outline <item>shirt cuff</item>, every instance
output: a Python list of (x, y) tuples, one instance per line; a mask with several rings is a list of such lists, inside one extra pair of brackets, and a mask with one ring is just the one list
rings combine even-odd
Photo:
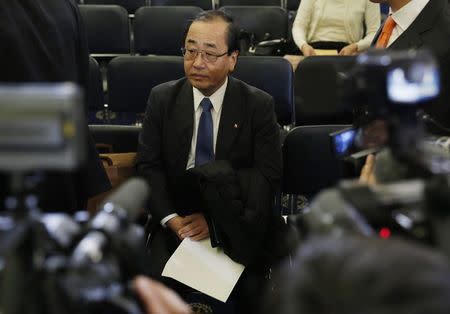
[(167, 227), (166, 224), (169, 220), (173, 218), (178, 217), (178, 214), (174, 213), (175, 214), (171, 214), (163, 218), (160, 222), (161, 225), (165, 228)]

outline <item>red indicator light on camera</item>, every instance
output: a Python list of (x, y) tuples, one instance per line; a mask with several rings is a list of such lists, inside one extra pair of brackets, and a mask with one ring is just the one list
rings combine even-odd
[(388, 228), (384, 227), (379, 230), (379, 236), (384, 239), (388, 239), (391, 235), (391, 230)]

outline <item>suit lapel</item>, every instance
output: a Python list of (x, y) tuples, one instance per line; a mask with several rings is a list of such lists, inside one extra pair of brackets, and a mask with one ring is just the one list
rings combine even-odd
[(431, 29), (432, 29), (435, 22), (441, 10), (441, 6), (442, 1), (436, 0), (430, 0), (428, 4), (424, 8), (411, 25), (396, 40), (389, 46), (389, 49), (413, 49), (415, 50), (419, 48), (423, 45), (422, 35)]
[(176, 98), (175, 105), (171, 114), (173, 118), (173, 127), (176, 137), (178, 140), (178, 144), (173, 147), (175, 159), (177, 157), (176, 163), (181, 167), (185, 168), (187, 163), (189, 152), (190, 150), (193, 132), (194, 118), (193, 92), (191, 84), (186, 80)]
[(216, 145), (216, 160), (228, 159), (230, 150), (242, 124), (243, 120), (243, 99), (237, 82), (233, 77), (229, 76), (228, 79), (228, 85), (225, 93), (217, 138)]

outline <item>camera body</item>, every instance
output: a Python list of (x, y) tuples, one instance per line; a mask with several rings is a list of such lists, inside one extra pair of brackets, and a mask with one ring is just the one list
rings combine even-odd
[(145, 245), (143, 228), (132, 223), (143, 206), (149, 194), (149, 188), (142, 179), (130, 180), (110, 196), (93, 219), (89, 220), (87, 213), (77, 213), (75, 217), (60, 213), (43, 214), (37, 206), (40, 195), (30, 195), (28, 191), (31, 185), (25, 174), (31, 171), (49, 170), (54, 171), (70, 171), (76, 169), (86, 158), (86, 126), (82, 91), (71, 83), (58, 84), (0, 85), (0, 169), (10, 174), (13, 194), (5, 201), (6, 210), (0, 211), (0, 312), (4, 314), (34, 314), (87, 313), (142, 314), (141, 306), (128, 287), (129, 280), (139, 273), (143, 273)]
[(83, 92), (75, 85), (71, 83), (49, 84), (38, 84), (2, 85), (0, 91), (0, 170), (8, 172), (17, 171), (21, 172), (33, 170), (73, 170), (86, 159), (86, 125), (83, 101)]
[(356, 57), (353, 65), (350, 69), (336, 73), (340, 97), (336, 102), (342, 104), (353, 112), (354, 121), (352, 130), (346, 130), (331, 135), (331, 147), (338, 158), (345, 158), (358, 153), (353, 159), (363, 157), (386, 146), (390, 147), (398, 158), (407, 158), (412, 155), (411, 150), (420, 150), (420, 145), (424, 135), (424, 128), (421, 110), (435, 102), (440, 93), (440, 78), (438, 65), (430, 52), (425, 50), (411, 51), (396, 51), (371, 50)]
[[(450, 167), (448, 151), (439, 148), (425, 136), (421, 111), (436, 100), (440, 92), (439, 68), (432, 55), (426, 51), (388, 52), (390, 51), (372, 51), (359, 55), (350, 71), (337, 74), (341, 81), (342, 101), (351, 107), (355, 117), (354, 127), (330, 134), (330, 145), (338, 159), (359, 159), (370, 153), (381, 151), (378, 155), (376, 167), (385, 168), (385, 172), (394, 173), (390, 180), (378, 182), (376, 186), (368, 186), (355, 180), (343, 181), (334, 188), (321, 192), (307, 209), (296, 216), (289, 217), (289, 221), (296, 226), (303, 237), (328, 234), (338, 236), (350, 233), (387, 238), (393, 235), (400, 236), (441, 248), (450, 256), (450, 245), (445, 246), (450, 240), (450, 232), (443, 232), (449, 228), (450, 203), (445, 195), (450, 195), (450, 186), (448, 182)], [(435, 202), (436, 195), (440, 195), (441, 202)]]

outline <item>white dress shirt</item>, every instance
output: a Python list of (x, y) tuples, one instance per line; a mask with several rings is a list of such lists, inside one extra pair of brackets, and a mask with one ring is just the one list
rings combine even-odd
[(399, 38), (404, 31), (411, 25), (421, 12), (430, 0), (411, 0), (411, 1), (395, 12), (392, 13), (391, 16), (396, 23), (396, 25), (389, 39), (387, 46), (388, 47), (398, 38)]
[[(193, 168), (195, 165), (195, 156), (197, 140), (198, 126), (203, 109), (200, 105), (201, 101), (206, 97), (197, 88), (193, 87), (194, 119), (193, 134), (192, 138), (190, 151), (188, 157), (188, 161), (185, 169)], [(213, 124), (213, 142), (214, 154), (216, 151), (216, 145), (219, 126), (222, 109), (222, 106), (228, 82), (228, 78), (227, 77), (224, 83), (217, 91), (207, 98), (209, 98), (212, 104), (211, 113)], [(165, 217), (160, 221), (163, 226), (171, 219), (178, 216), (178, 215), (174, 213)]]

